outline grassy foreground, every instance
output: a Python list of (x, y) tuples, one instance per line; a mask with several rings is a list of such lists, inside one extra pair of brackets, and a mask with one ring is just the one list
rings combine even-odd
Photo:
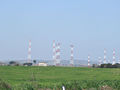
[[(10, 86), (16, 90), (34, 90), (29, 88), (39, 88), (38, 90), (43, 90), (41, 88), (53, 88), (57, 90), (61, 90), (61, 86), (64, 85), (68, 88), (70, 88), (67, 90), (80, 90), (90, 88), (98, 88), (93, 90), (97, 90), (101, 87), (106, 85), (111, 87), (117, 90), (120, 90), (120, 69), (108, 69), (92, 68), (88, 68), (70, 67), (33, 67), (15, 66), (0, 66), (0, 79), (5, 82), (9, 84), (9, 86)], [(24, 87), (27, 89), (22, 89)], [(36, 90), (38, 89), (34, 89)]]

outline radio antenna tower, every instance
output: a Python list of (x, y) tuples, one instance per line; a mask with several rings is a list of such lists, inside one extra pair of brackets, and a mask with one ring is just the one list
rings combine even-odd
[(104, 49), (104, 64), (108, 63), (106, 61), (106, 49)]
[(74, 46), (72, 45), (70, 45), (71, 49), (71, 55), (70, 66), (74, 66)]
[(53, 42), (53, 60), (55, 67), (56, 65), (56, 48), (55, 39)]
[(115, 60), (115, 49), (113, 49), (113, 61), (112, 65), (114, 65), (116, 63)]
[(119, 57), (118, 63), (120, 64), (120, 59)]
[(59, 66), (60, 66), (60, 43), (56, 44), (56, 65)]
[(28, 63), (31, 63), (31, 40), (29, 40), (29, 44), (28, 53)]
[(98, 57), (99, 61), (99, 67), (102, 63), (101, 57)]
[(90, 55), (88, 55), (88, 67), (90, 67)]

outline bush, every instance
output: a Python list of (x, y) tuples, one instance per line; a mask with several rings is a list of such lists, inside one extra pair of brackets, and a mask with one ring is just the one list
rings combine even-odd
[(100, 68), (120, 68), (120, 64), (117, 63), (113, 65), (109, 63), (107, 64), (101, 64)]
[(12, 90), (11, 86), (1, 80), (0, 81), (0, 90)]

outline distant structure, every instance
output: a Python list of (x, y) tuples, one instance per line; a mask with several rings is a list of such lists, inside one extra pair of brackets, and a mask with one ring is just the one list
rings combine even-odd
[(106, 58), (106, 49), (104, 49), (104, 62), (102, 63), (106, 64), (107, 63)]
[(99, 67), (102, 63), (101, 57), (98, 57), (99, 61)]
[(90, 55), (88, 55), (88, 67), (90, 67)]
[(43, 62), (41, 62), (37, 64), (39, 65), (37, 66), (48, 66), (47, 63)]
[(56, 48), (55, 39), (53, 42), (53, 60), (55, 67), (56, 65)]
[(60, 43), (57, 43), (56, 46), (56, 66), (60, 66)]
[(0, 62), (0, 66), (5, 66), (6, 64), (7, 63)]
[(119, 57), (118, 63), (120, 64), (120, 59)]
[(116, 63), (115, 58), (115, 49), (113, 49), (113, 61), (112, 65), (114, 65)]
[(72, 45), (70, 45), (71, 49), (71, 57), (70, 62), (70, 66), (74, 66), (74, 46)]
[(29, 44), (28, 53), (28, 63), (29, 63), (33, 62), (31, 60), (31, 40), (29, 40)]

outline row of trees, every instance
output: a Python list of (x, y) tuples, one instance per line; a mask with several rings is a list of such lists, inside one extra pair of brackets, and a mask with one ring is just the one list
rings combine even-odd
[(93, 66), (91, 67), (96, 68), (120, 68), (120, 64), (118, 63), (117, 63), (113, 65), (110, 63), (106, 64), (101, 64), (100, 66), (93, 64)]
[[(8, 65), (11, 66), (20, 66), (21, 64), (15, 61), (10, 61)], [(24, 63), (21, 65), (28, 66), (32, 66), (32, 65), (37, 63), (36, 59), (35, 61), (34, 59), (32, 63)]]

